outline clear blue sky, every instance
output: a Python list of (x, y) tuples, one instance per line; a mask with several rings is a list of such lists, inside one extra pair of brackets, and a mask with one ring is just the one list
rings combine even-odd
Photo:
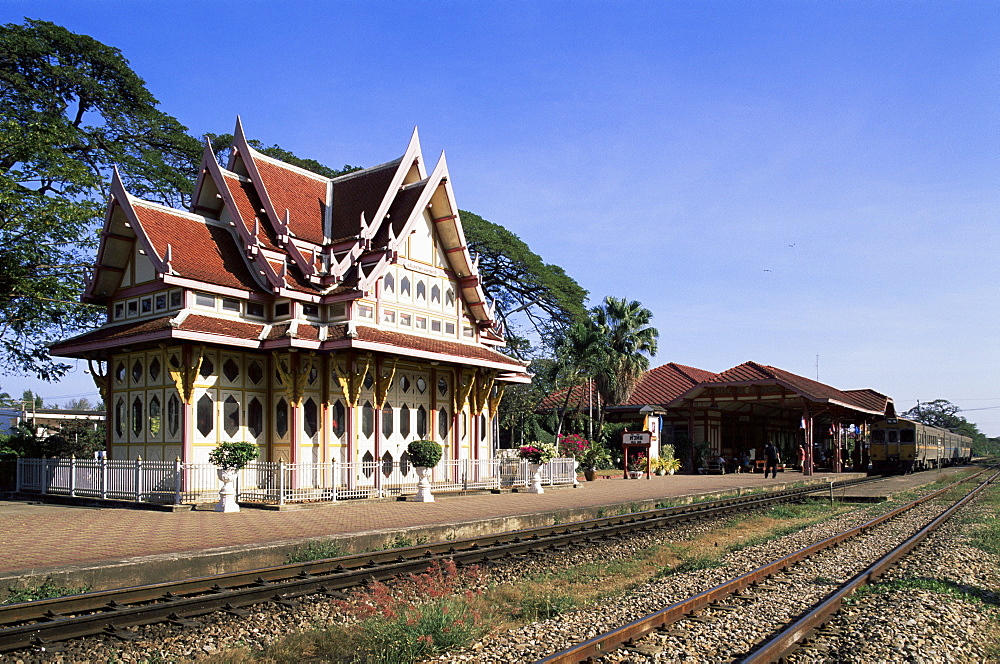
[[(899, 410), (940, 397), (955, 402), (987, 435), (1000, 435), (1000, 171), (998, 119), (1000, 2), (898, 2), (294, 2), (81, 2), (0, 2), (0, 21), (43, 18), (121, 49), (165, 109), (197, 134), (230, 132), (239, 113), (249, 136), (331, 165), (373, 165), (399, 156), (416, 125), (428, 158), (446, 149), (459, 205), (514, 231), (547, 261), (561, 266), (590, 291), (592, 304), (609, 294), (638, 300), (653, 311), (661, 337), (654, 365), (674, 361), (717, 372), (751, 359), (814, 378), (822, 381), (843, 389), (869, 387), (893, 396)], [(79, 369), (68, 381), (37, 387), (46, 399), (95, 392)], [(34, 381), (0, 376), (1, 389), (17, 394)]]

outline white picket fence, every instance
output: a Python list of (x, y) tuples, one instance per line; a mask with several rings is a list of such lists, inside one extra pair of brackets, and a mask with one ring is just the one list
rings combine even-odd
[[(220, 486), (215, 465), (160, 461), (97, 459), (17, 459), (16, 490), (22, 494), (48, 494), (122, 501), (168, 504), (185, 504), (217, 501)], [(240, 471), (236, 485), (238, 502), (278, 504), (390, 497), (416, 493), (417, 476), (411, 464), (397, 461), (386, 462), (288, 464), (283, 462), (252, 462)], [(433, 469), (431, 479), (433, 492), (500, 489), (528, 486), (531, 475), (528, 464), (520, 459), (497, 459), (442, 461)], [(541, 471), (543, 485), (573, 484), (576, 480), (574, 459), (560, 458), (543, 465)]]

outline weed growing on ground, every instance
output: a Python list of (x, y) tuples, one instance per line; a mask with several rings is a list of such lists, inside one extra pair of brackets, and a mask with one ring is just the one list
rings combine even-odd
[(311, 541), (300, 547), (288, 555), (286, 559), (287, 564), (308, 562), (343, 556), (347, 554), (340, 543), (333, 540), (323, 540), (321, 541)]
[(577, 607), (575, 599), (570, 594), (548, 592), (542, 589), (533, 589), (521, 598), (516, 617), (528, 622), (549, 619)]
[(397, 535), (393, 540), (386, 545), (385, 549), (397, 549), (423, 545), (429, 542), (429, 537), (424, 535), (413, 538)]
[(69, 587), (56, 585), (50, 578), (40, 584), (17, 587), (11, 586), (7, 588), (7, 595), (2, 604), (13, 604), (67, 596), (85, 593), (90, 591), (90, 586)]
[(413, 574), (391, 584), (373, 581), (366, 588), (353, 591), (347, 599), (334, 601), (346, 624), (315, 626), (310, 630), (290, 635), (269, 645), (263, 652), (255, 653), (244, 647), (217, 654), (206, 660), (215, 664), (234, 664), (238, 662), (260, 662), (290, 664), (304, 661), (404, 663), (419, 661), (448, 650), (468, 645), (482, 636), (486, 628), (482, 616), (487, 606), (479, 592), (484, 577), (477, 567), (459, 569), (452, 560), (433, 564), (424, 574)]

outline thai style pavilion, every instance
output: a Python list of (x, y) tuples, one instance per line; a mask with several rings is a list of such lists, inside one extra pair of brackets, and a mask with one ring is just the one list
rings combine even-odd
[(330, 179), (263, 155), (250, 147), (238, 122), (227, 168), (221, 168), (207, 143), (189, 211), (174, 209), (132, 197), (115, 174), (96, 261), (83, 300), (108, 308), (105, 326), (55, 345), (52, 354), (89, 360), (109, 411), (108, 446), (111, 457), (202, 462), (220, 441), (248, 441), (259, 446), (262, 460), (294, 462), (398, 461), (409, 441), (429, 438), (444, 444), (445, 459), (486, 458), (492, 454), (493, 420), (505, 383), (530, 381), (523, 364), (497, 351), (504, 343), (466, 243), (444, 155), (428, 174), (415, 131), (400, 159)]
[[(646, 371), (625, 403), (604, 408), (609, 421), (627, 422), (632, 430), (646, 430), (652, 433), (654, 455), (660, 442), (688, 448), (688, 458), (695, 457), (694, 446), (702, 443), (712, 455), (722, 454), (730, 458), (745, 453), (760, 459), (769, 440), (785, 451), (785, 460), (802, 445), (811, 469), (813, 449), (829, 449), (832, 454), (832, 465), (837, 471), (848, 462), (841, 455), (846, 427), (863, 429), (873, 421), (896, 416), (892, 398), (871, 389), (842, 390), (779, 368), (754, 362), (746, 362), (718, 374), (673, 362)], [(550, 396), (542, 404), (543, 411), (566, 407), (571, 411), (587, 412), (588, 392), (580, 385), (567, 396), (566, 392)]]

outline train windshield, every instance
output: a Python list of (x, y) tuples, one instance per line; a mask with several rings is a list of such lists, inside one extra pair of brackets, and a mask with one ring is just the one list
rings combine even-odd
[(898, 443), (898, 430), (891, 429), (887, 431), (887, 441), (890, 443)]
[(873, 442), (881, 443), (885, 441), (885, 431), (878, 429), (876, 429), (871, 432), (871, 437)]
[(914, 430), (910, 429), (902, 429), (899, 433), (900, 438), (900, 442), (906, 443), (910, 443), (914, 442), (915, 438), (915, 434)]

